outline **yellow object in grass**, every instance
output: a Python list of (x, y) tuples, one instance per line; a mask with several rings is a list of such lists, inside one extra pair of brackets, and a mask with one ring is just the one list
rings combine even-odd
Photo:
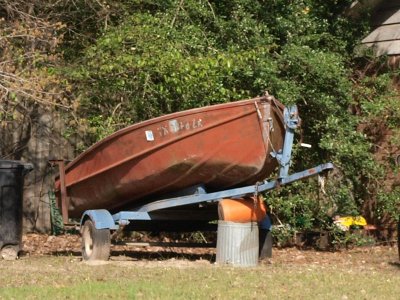
[(337, 225), (344, 230), (348, 230), (351, 226), (365, 226), (368, 224), (367, 223), (364, 217), (360, 216), (354, 216), (356, 217), (351, 216), (339, 217), (341, 216), (336, 216), (334, 222)]

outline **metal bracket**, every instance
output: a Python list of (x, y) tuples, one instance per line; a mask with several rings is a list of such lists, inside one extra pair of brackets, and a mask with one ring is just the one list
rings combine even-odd
[(130, 222), (130, 220), (147, 220), (145, 221), (151, 220), (151, 218), (147, 212), (127, 211), (122, 211), (113, 215), (112, 216), (113, 220), (120, 225), (128, 225)]
[(278, 178), (280, 179), (287, 178), (291, 161), (291, 157), (293, 145), (294, 134), (296, 130), (300, 123), (300, 119), (298, 113), (297, 106), (293, 105), (295, 106), (285, 107), (284, 112), (284, 117), (285, 129), (286, 129), (283, 147), (283, 149), (281, 149), (277, 152), (272, 152), (271, 156), (277, 159), (280, 165), (279, 174)]

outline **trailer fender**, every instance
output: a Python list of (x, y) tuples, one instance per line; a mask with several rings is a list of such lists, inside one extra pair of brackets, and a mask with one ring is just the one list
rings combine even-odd
[(114, 220), (110, 212), (104, 209), (100, 209), (96, 210), (88, 210), (83, 213), (80, 224), (82, 229), (82, 227), (87, 218), (89, 218), (93, 222), (96, 229), (105, 229), (116, 230), (120, 227), (119, 226), (115, 224)]

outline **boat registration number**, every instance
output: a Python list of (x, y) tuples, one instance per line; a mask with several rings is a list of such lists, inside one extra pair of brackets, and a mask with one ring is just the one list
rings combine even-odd
[[(157, 135), (160, 137), (164, 137), (171, 134), (176, 134), (183, 131), (187, 131), (192, 130), (203, 127), (203, 120), (200, 118), (194, 118), (190, 120), (181, 120), (175, 119), (171, 120), (166, 123), (161, 125), (162, 126), (157, 127)], [(146, 130), (145, 133), (147, 142), (148, 141), (153, 141), (156, 139), (152, 130)]]

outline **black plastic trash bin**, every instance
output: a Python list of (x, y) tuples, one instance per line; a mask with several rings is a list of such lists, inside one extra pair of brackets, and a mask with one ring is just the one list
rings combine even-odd
[(24, 178), (27, 173), (33, 169), (33, 165), (16, 161), (4, 160), (0, 160), (0, 258), (9, 259), (13, 259), (17, 258), (18, 253), (21, 249), (22, 231), (22, 215)]

